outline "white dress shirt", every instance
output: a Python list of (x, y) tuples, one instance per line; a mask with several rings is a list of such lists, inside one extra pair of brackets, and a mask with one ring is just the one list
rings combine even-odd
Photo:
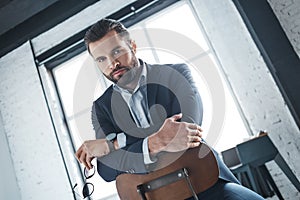
[[(129, 91), (120, 87), (116, 84), (114, 86), (114, 90), (118, 91), (121, 95), (128, 106), (132, 116), (137, 126), (141, 128), (145, 128), (149, 127), (152, 122), (148, 106), (147, 90), (146, 83), (147, 73), (147, 69), (144, 63), (143, 63), (139, 66), (142, 67), (142, 71), (137, 85), (133, 92), (129, 92)], [(150, 157), (148, 146), (148, 137), (143, 140), (143, 148), (142, 146), (144, 157), (144, 162), (145, 164), (149, 164), (154, 162)], [(120, 148), (126, 146), (126, 135), (123, 133), (119, 133), (117, 136), (117, 140)], [(140, 87), (143, 86), (145, 87)]]

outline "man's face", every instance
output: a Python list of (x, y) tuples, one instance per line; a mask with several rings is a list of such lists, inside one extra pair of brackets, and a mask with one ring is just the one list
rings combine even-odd
[(136, 66), (138, 66), (138, 61), (135, 55), (136, 50), (136, 46), (134, 42), (130, 42), (126, 41), (119, 36), (115, 31), (109, 31), (104, 37), (97, 41), (93, 42), (89, 44), (89, 48), (92, 55), (98, 66), (104, 75), (111, 81), (120, 85), (125, 85), (129, 83), (134, 79), (136, 72)]

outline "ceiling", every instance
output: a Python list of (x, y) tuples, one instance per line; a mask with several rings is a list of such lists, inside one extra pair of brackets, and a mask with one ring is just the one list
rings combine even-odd
[[(55, 26), (89, 6), (102, 0), (0, 0), (0, 58), (4, 55), (22, 44)], [(127, 25), (133, 24), (179, 0), (137, 0), (121, 9), (109, 16), (111, 19), (120, 19), (126, 16), (132, 16), (125, 19), (127, 20), (121, 22)], [(73, 39), (71, 38), (70, 40), (53, 50), (54, 51), (58, 51), (62, 48), (66, 48)], [(134, 16), (129, 14), (133, 12), (132, 7), (136, 10), (141, 10), (138, 12), (134, 12)], [(47, 53), (44, 57), (50, 56)], [(78, 37), (82, 38), (80, 33)], [(76, 40), (76, 35), (73, 36)], [(53, 53), (51, 50), (49, 54)]]
[(0, 57), (15, 48), (29, 39), (34, 37), (45, 31), (85, 8), (100, 0), (65, 0), (61, 1), (57, 0), (0, 0)]
[(58, 0), (40, 0), (36, 1), (30, 0), (0, 0), (0, 34), (2, 34), (18, 25), (39, 12), (43, 10), (57, 1)]

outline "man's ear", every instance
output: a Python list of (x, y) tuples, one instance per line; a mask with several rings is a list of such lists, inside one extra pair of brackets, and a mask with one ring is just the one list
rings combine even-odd
[(131, 40), (130, 43), (131, 50), (135, 53), (136, 53), (136, 48), (137, 48), (136, 44), (134, 40)]

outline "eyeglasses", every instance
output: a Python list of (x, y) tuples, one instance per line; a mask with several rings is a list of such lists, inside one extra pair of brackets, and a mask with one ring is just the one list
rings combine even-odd
[[(94, 191), (94, 185), (92, 183), (88, 182), (86, 182), (83, 187), (82, 191), (82, 195), (78, 193), (77, 193), (75, 189), (78, 185), (77, 183), (73, 186), (72, 190), (78, 195), (82, 198), (85, 199), (87, 197), (91, 196)], [(84, 171), (84, 175), (86, 180), (92, 177), (95, 173), (95, 166), (92, 166), (94, 167), (90, 170), (88, 170), (85, 166), (83, 173)]]

